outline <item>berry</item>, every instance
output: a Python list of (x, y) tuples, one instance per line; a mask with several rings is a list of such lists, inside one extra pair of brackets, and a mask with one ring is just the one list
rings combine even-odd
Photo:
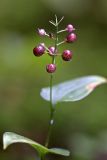
[(77, 38), (76, 34), (74, 33), (70, 33), (66, 38), (66, 42), (71, 43), (71, 42), (75, 42)]
[(33, 51), (34, 55), (38, 57), (44, 54), (45, 50), (44, 46), (41, 44), (39, 45), (33, 49)]
[(62, 59), (65, 61), (70, 61), (72, 59), (72, 55), (73, 55), (71, 51), (69, 50), (65, 50), (62, 55)]
[(48, 53), (50, 56), (54, 55), (55, 51), (55, 47), (53, 46), (51, 46), (47, 49), (49, 49), (48, 52)]
[(47, 72), (50, 73), (54, 73), (56, 69), (56, 65), (54, 64), (48, 64), (46, 67)]
[(38, 27), (38, 34), (41, 36), (45, 36), (46, 34), (45, 30), (43, 29), (39, 29)]
[(69, 33), (75, 30), (75, 29), (72, 24), (68, 24), (66, 28), (66, 31), (70, 32)]

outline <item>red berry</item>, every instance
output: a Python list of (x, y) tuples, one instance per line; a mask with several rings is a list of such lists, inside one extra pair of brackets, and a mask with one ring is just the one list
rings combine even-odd
[(48, 64), (46, 67), (47, 72), (50, 73), (54, 73), (56, 69), (56, 65), (54, 64)]
[(77, 37), (75, 33), (71, 33), (66, 37), (66, 41), (69, 43), (76, 41)]
[(33, 49), (33, 51), (34, 55), (38, 57), (44, 54), (45, 50), (44, 46), (40, 44), (41, 45), (39, 45)]
[(55, 51), (55, 47), (53, 46), (51, 46), (47, 49), (49, 49), (48, 54), (52, 56), (53, 54), (54, 56)]
[(68, 24), (66, 28), (66, 31), (70, 32), (69, 33), (75, 30), (75, 29), (72, 24)]
[(62, 55), (62, 59), (65, 61), (70, 61), (72, 59), (72, 55), (73, 55), (71, 51), (69, 50), (65, 50)]

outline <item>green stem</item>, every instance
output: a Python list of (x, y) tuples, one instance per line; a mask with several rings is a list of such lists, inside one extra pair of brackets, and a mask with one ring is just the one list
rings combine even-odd
[(50, 79), (50, 117), (49, 126), (48, 133), (46, 141), (45, 146), (48, 147), (51, 134), (53, 125), (54, 123), (54, 117), (55, 109), (52, 103), (52, 93), (53, 79), (53, 74), (51, 74)]
[(66, 42), (65, 40), (59, 43), (57, 43), (57, 47), (58, 46)]
[(45, 160), (45, 155), (40, 153), (40, 160)]
[[(51, 133), (52, 133), (52, 129), (54, 124), (54, 118), (55, 110), (55, 106), (53, 106), (52, 90), (53, 82), (53, 74), (51, 74), (50, 77), (50, 117), (49, 126), (47, 138), (45, 144), (46, 147), (48, 147), (50, 139)], [(58, 25), (57, 16), (56, 18), (56, 26), (55, 24), (56, 29), (56, 33), (55, 36), (56, 34), (55, 43), (55, 54), (57, 50), (58, 36)], [(53, 55), (52, 58), (52, 64), (55, 64), (55, 55)]]
[(61, 30), (57, 32), (58, 34), (66, 31), (66, 29), (62, 30)]

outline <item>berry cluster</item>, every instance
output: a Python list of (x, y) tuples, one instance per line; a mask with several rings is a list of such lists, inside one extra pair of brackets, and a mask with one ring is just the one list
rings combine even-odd
[[(51, 21), (49, 21), (50, 23), (56, 27), (56, 31), (55, 36), (53, 33), (49, 33), (49, 34), (43, 29), (38, 29), (38, 34), (41, 36), (48, 36), (48, 37), (53, 39), (55, 40), (55, 44), (54, 46), (50, 46), (48, 47), (43, 43), (41, 43), (33, 49), (33, 52), (35, 56), (39, 57), (43, 55), (45, 53), (46, 53), (50, 56), (52, 57), (52, 63), (51, 63), (47, 65), (46, 66), (46, 70), (48, 73), (52, 73), (55, 72), (56, 68), (55, 60), (56, 56), (60, 55), (64, 61), (69, 61), (71, 60), (73, 55), (72, 51), (68, 50), (68, 49), (63, 51), (63, 53), (61, 54), (58, 53), (58, 46), (64, 43), (72, 43), (76, 41), (77, 39), (77, 37), (75, 33), (74, 34), (75, 29), (73, 25), (72, 24), (68, 24), (64, 30), (60, 30), (59, 32), (58, 28), (59, 24), (62, 20), (63, 18), (63, 16), (59, 22), (58, 21), (56, 16), (56, 20), (55, 22)], [(59, 43), (58, 40), (58, 34), (63, 33), (61, 32), (65, 32), (66, 31), (68, 33), (64, 41), (63, 41)]]

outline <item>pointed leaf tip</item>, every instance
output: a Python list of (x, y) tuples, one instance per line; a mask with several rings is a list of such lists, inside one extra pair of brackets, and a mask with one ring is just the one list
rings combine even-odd
[[(107, 79), (101, 76), (85, 76), (87, 77), (83, 77), (79, 78), (69, 81), (64, 82), (54, 86), (53, 85), (52, 92), (53, 105), (57, 103), (57, 102), (66, 101), (78, 101), (84, 98), (90, 94), (96, 87), (104, 83), (107, 83)], [(48, 87), (42, 89), (40, 94), (42, 98), (48, 101), (50, 101), (50, 88)]]
[(70, 151), (65, 149), (59, 148), (52, 148), (48, 150), (52, 153), (53, 153), (64, 156), (69, 156), (70, 155)]

